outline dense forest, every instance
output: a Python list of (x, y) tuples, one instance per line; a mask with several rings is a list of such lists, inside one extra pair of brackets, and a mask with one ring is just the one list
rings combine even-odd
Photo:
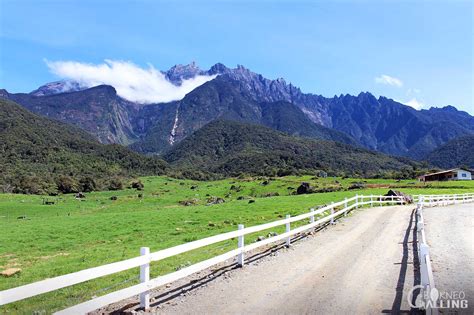
[(0, 191), (9, 192), (44, 194), (64, 193), (105, 189), (120, 189), (127, 185), (133, 177), (143, 175), (160, 175), (166, 172), (166, 162), (158, 158), (143, 156), (119, 145), (106, 145), (98, 143), (92, 136), (80, 129), (72, 126), (35, 115), (22, 107), (10, 101), (0, 100)]
[(438, 167), (445, 168), (463, 167), (468, 168), (474, 169), (474, 135), (469, 136), (465, 136), (454, 139), (441, 146), (433, 151), (427, 155), (426, 160), (431, 164)]
[(182, 141), (165, 154), (163, 158), (176, 168), (185, 177), (204, 178), (236, 176), (244, 174), (252, 174), (274, 176), (315, 173), (322, 170), (333, 176), (349, 176), (414, 178), (422, 164), (403, 158), (394, 157), (336, 142), (294, 137), (262, 126), (222, 120), (218, 120), (210, 123)]

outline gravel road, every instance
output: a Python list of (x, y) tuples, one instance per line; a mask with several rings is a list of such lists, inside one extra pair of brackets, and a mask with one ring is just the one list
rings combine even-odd
[(468, 303), (468, 307), (464, 309), (460, 308), (451, 308), (443, 313), (474, 314), (474, 204), (470, 204), (458, 205), (443, 207), (425, 208), (423, 212), (426, 229), (426, 236), (430, 249), (435, 285), (440, 292), (453, 293), (462, 291), (465, 295), (465, 299)]
[[(362, 313), (367, 314), (394, 313), (410, 311), (406, 295), (418, 279), (417, 272), (413, 267), (413, 240), (415, 223), (414, 206), (396, 206), (357, 210), (347, 217), (309, 237), (294, 243), (289, 249), (281, 249), (263, 258), (251, 262), (243, 268), (221, 268), (225, 272), (218, 277), (202, 277), (204, 283), (194, 282), (192, 289), (179, 292), (179, 286), (189, 283), (192, 279), (186, 279), (165, 289), (174, 293), (171, 297), (162, 289), (151, 293), (157, 298), (152, 303), (152, 312), (163, 314), (334, 314)], [(120, 308), (121, 311), (137, 310), (136, 304), (132, 303)], [(113, 311), (113, 308), (101, 311)]]

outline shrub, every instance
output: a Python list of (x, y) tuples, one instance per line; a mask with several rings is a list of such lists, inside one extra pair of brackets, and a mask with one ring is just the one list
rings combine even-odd
[(58, 191), (64, 193), (75, 193), (79, 192), (79, 185), (77, 181), (73, 178), (72, 177), (63, 175), (64, 176), (59, 176), (56, 182), (57, 184)]
[(96, 182), (93, 177), (88, 176), (80, 179), (79, 182), (80, 190), (84, 192), (91, 192), (96, 190), (97, 189), (97, 185)]
[(113, 177), (115, 178), (110, 179), (108, 186), (108, 189), (111, 190), (122, 190), (123, 188), (123, 183), (122, 179), (118, 177)]

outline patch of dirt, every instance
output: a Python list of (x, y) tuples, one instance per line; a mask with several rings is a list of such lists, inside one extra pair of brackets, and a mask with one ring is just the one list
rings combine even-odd
[(367, 188), (389, 188), (392, 186), (388, 184), (365, 184), (363, 185)]
[(21, 272), (23, 270), (20, 268), (9, 268), (4, 270), (3, 270), (0, 274), (5, 277), (10, 277), (16, 274)]
[(69, 253), (63, 252), (58, 253), (53, 255), (40, 256), (39, 258), (43, 260), (47, 260), (53, 258), (61, 256), (69, 256)]

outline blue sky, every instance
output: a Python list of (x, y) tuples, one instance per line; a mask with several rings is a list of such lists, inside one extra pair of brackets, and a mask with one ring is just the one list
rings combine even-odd
[(416, 106), (442, 106), (450, 104), (474, 114), (473, 87), (473, 1), (215, 1), (42, 1), (0, 0), (0, 87), (12, 92), (29, 92), (43, 83), (59, 79), (49, 69), (45, 61), (74, 61), (84, 63), (101, 64), (105, 59), (130, 61), (145, 69), (151, 63), (155, 68), (165, 70), (175, 64), (195, 61), (204, 69), (220, 61), (230, 67), (241, 64), (269, 78), (281, 77), (308, 92), (331, 96), (343, 93), (357, 94), (362, 91), (369, 91), (376, 95), (383, 95)]

